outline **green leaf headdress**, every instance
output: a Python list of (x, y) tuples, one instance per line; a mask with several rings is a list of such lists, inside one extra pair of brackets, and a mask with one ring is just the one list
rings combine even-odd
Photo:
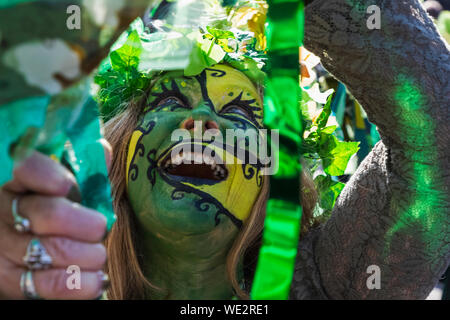
[(253, 82), (262, 83), (265, 74), (261, 70), (264, 65), (264, 52), (265, 46), (264, 25), (267, 6), (264, 1), (236, 1), (221, 3), (216, 0), (199, 0), (171, 1), (163, 0), (149, 10), (143, 18), (136, 19), (127, 31), (119, 39), (112, 48), (109, 56), (101, 65), (95, 81), (100, 87), (98, 97), (101, 107), (101, 112), (105, 121), (120, 113), (130, 100), (144, 93), (150, 85), (153, 76), (163, 71), (176, 70), (184, 70), (184, 75), (191, 76), (199, 74), (206, 68), (218, 63), (226, 63), (246, 74)]

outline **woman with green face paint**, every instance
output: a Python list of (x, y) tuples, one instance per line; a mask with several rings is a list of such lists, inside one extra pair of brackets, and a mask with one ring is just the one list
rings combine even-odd
[[(306, 8), (305, 46), (320, 56), (325, 67), (346, 84), (379, 129), (382, 139), (363, 162), (340, 195), (330, 219), (320, 226), (311, 226), (311, 213), (316, 199), (307, 179), (303, 177), (302, 232), (290, 295), (291, 299), (424, 299), (448, 267), (450, 258), (449, 241), (450, 228), (448, 187), (448, 110), (450, 57), (449, 50), (418, 1), (314, 0)], [(113, 148), (110, 175), (113, 186), (114, 206), (118, 219), (106, 242), (108, 257), (107, 270), (112, 282), (106, 296), (111, 299), (215, 299), (246, 298), (250, 290), (260, 241), (268, 190), (267, 177), (261, 177), (255, 168), (211, 161), (195, 163), (196, 153), (176, 150), (170, 135), (177, 129), (184, 129), (190, 136), (212, 130), (244, 128), (257, 133), (262, 129), (262, 85), (241, 69), (223, 61), (207, 67), (193, 75), (186, 75), (186, 70), (163, 72), (152, 78), (152, 82), (142, 99), (128, 101), (127, 106), (105, 124), (105, 135)], [(9, 192), (20, 192), (24, 186), (46, 195), (46, 199), (59, 206), (35, 206), (23, 200), (17, 210), (30, 220), (33, 233), (38, 234), (59, 216), (71, 220), (70, 226), (58, 232), (90, 243), (97, 242), (104, 230), (104, 221), (63, 200), (73, 182), (68, 174), (47, 158), (36, 156), (16, 170), (16, 180), (7, 186)], [(78, 261), (89, 270), (97, 270), (105, 260), (102, 247), (70, 242), (72, 251), (67, 247), (68, 241), (48, 241), (42, 241), (56, 265)], [(35, 272), (36, 291), (45, 298), (93, 298), (101, 288), (99, 276), (93, 272), (84, 273), (82, 295), (76, 296), (46, 287), (42, 280), (56, 270)], [(21, 293), (15, 281), (18, 270), (4, 267), (0, 272), (0, 297), (19, 297)], [(0, 262), (21, 260), (15, 243), (26, 243), (16, 234), (2, 242)], [(367, 29), (365, 9), (375, 4), (380, 8), (381, 30)], [(9, 228), (12, 213), (1, 210), (1, 227), (5, 230)], [(212, 145), (193, 140), (187, 143), (203, 151)], [(2, 203), (11, 203), (11, 196), (2, 190)], [(42, 214), (42, 208), (52, 209), (51, 219)], [(186, 164), (168, 156), (173, 150)], [(46, 190), (46, 179), (59, 188)], [(58, 256), (58, 252), (69, 252), (66, 262)], [(75, 232), (81, 223), (85, 233)], [(43, 164), (40, 170), (33, 170), (35, 164)]]
[[(261, 174), (249, 175), (236, 160), (228, 163), (216, 158), (211, 163), (205, 164), (204, 151), (209, 141), (194, 140), (194, 135), (212, 128), (223, 132), (244, 126), (256, 132), (262, 127), (262, 102), (258, 90), (246, 76), (230, 66), (219, 64), (204, 71), (196, 77), (186, 77), (178, 72), (168, 72), (157, 79), (152, 87), (144, 104), (144, 111), (128, 109), (121, 115), (111, 120), (106, 126), (110, 142), (125, 139), (131, 141), (115, 150), (114, 159), (127, 159), (125, 168), (123, 162), (113, 162), (111, 176), (122, 193), (115, 195), (136, 214), (123, 213), (122, 217), (139, 227), (131, 231), (137, 236), (143, 257), (142, 264), (150, 267), (143, 269), (145, 278), (155, 286), (166, 290), (153, 290), (150, 296), (155, 298), (194, 299), (205, 299), (209, 298), (228, 299), (233, 296), (232, 285), (227, 276), (227, 259), (237, 259), (229, 253), (244, 224), (251, 227), (244, 239), (231, 251), (240, 251), (244, 242), (254, 239), (261, 227), (264, 201), (267, 195), (267, 185)], [(171, 139), (173, 131), (180, 128), (185, 129), (192, 133), (192, 140), (184, 143), (200, 146), (200, 153), (187, 151), (181, 154), (185, 163), (173, 164), (175, 158), (170, 154), (178, 144)], [(232, 272), (242, 272), (242, 266), (237, 266), (238, 261), (231, 260)], [(111, 244), (121, 237), (112, 230)], [(128, 255), (136, 250), (121, 248), (122, 254)], [(129, 239), (122, 239), (122, 245), (134, 245)], [(198, 154), (201, 158), (198, 164), (193, 161)], [(119, 249), (112, 245), (112, 256)], [(131, 257), (122, 261), (132, 262)], [(121, 271), (113, 274), (121, 277)], [(143, 285), (147, 280), (140, 279)], [(217, 147), (216, 155), (221, 153)], [(142, 293), (133, 291), (137, 296)], [(253, 221), (248, 222), (250, 215)]]

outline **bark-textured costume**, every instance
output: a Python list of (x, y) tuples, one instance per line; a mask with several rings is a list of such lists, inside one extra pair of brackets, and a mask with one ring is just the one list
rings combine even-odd
[[(325, 67), (345, 84), (365, 109), (371, 121), (377, 125), (382, 139), (363, 162), (340, 195), (330, 219), (318, 229), (309, 232), (300, 242), (295, 274), (291, 289), (291, 299), (425, 299), (448, 266), (450, 261), (449, 162), (449, 134), (450, 60), (449, 49), (438, 33), (432, 21), (417, 1), (316, 0), (305, 9), (305, 46), (320, 57)], [(381, 30), (368, 30), (366, 8), (376, 4), (381, 10)], [(378, 265), (381, 271), (381, 289), (369, 290), (366, 284), (369, 275), (366, 271), (370, 265)]]

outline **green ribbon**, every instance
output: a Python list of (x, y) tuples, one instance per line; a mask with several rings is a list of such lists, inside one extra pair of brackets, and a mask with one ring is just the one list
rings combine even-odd
[(280, 164), (278, 172), (270, 177), (270, 197), (267, 204), (263, 241), (256, 270), (251, 293), (251, 299), (287, 299), (289, 295), (294, 269), (299, 237), (301, 217), (300, 194), (300, 181), (301, 167), (299, 162), (302, 137), (301, 115), (299, 102), (301, 98), (299, 59), (299, 49), (303, 40), (304, 10), (303, 1), (293, 0), (269, 0), (268, 25), (266, 32), (268, 40), (268, 59), (264, 111), (264, 118), (265, 126), (270, 129), (278, 129), (280, 134), (279, 158)]

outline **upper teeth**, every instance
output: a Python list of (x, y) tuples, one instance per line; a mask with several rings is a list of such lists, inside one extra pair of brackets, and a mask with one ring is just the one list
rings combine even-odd
[(201, 154), (203, 153), (189, 152), (184, 152), (182, 153), (175, 155), (177, 156), (172, 156), (170, 160), (166, 163), (166, 166), (171, 163), (177, 165), (181, 164), (182, 163), (188, 164), (192, 163), (201, 164), (208, 164), (215, 168), (217, 164), (214, 158), (211, 157), (207, 155)]
[(183, 163), (186, 164), (193, 164), (191, 163), (200, 164), (206, 164), (210, 166), (216, 176), (223, 178), (225, 177), (226, 171), (222, 166), (218, 165), (214, 158), (204, 154), (196, 152), (183, 152), (171, 157), (165, 164), (166, 169), (172, 168)]

